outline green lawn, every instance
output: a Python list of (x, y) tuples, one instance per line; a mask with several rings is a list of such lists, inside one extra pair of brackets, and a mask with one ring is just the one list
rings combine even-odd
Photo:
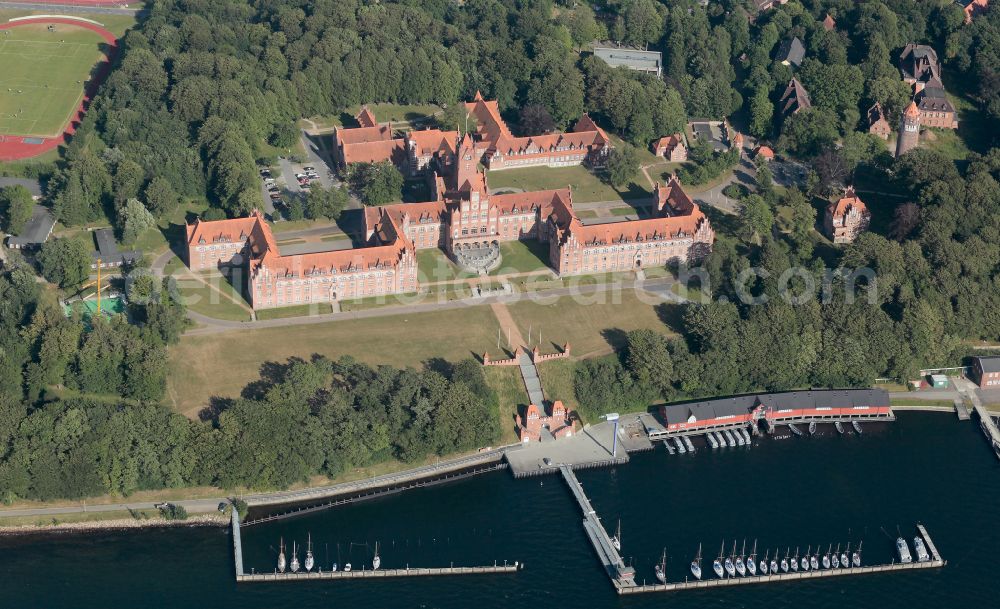
[[(433, 104), (411, 104), (376, 103), (367, 105), (375, 115), (377, 121), (382, 122), (390, 121), (396, 123), (402, 123), (417, 120), (422, 120), (442, 110), (440, 106)], [(345, 122), (349, 126), (357, 126), (353, 118), (360, 112), (360, 105), (345, 110), (342, 114), (311, 117), (308, 119), (316, 124), (316, 128), (323, 129), (344, 126)]]
[(523, 241), (513, 241), (501, 243), (500, 247), (502, 259), (500, 266), (489, 274), (497, 276), (504, 274), (530, 272), (548, 268), (549, 254), (549, 245), (535, 240), (527, 240)]
[(418, 275), (420, 283), (428, 283), (475, 277), (475, 274), (466, 272), (460, 268), (441, 250), (437, 248), (419, 250), (416, 254), (418, 265)]
[(189, 310), (213, 318), (234, 321), (246, 321), (250, 319), (249, 306), (238, 291), (221, 274), (201, 275), (197, 278), (182, 272), (177, 274), (177, 286), (184, 303)]
[(951, 160), (965, 160), (971, 151), (957, 131), (948, 129), (930, 129), (925, 131), (921, 138), (925, 146), (930, 149), (935, 150)]
[(516, 189), (527, 191), (550, 190), (571, 187), (574, 202), (589, 202), (627, 200), (650, 197), (652, 191), (642, 174), (638, 171), (632, 182), (625, 189), (618, 190), (605, 183), (589, 169), (583, 166), (569, 167), (533, 167), (521, 169), (510, 169), (488, 172), (488, 180), (491, 190)]
[(469, 288), (463, 283), (427, 287), (423, 285), (419, 292), (414, 292), (403, 294), (376, 296), (340, 301), (340, 309), (344, 312), (403, 305), (429, 303), (437, 302), (442, 303), (469, 297), (470, 293)]
[[(502, 441), (506, 443), (517, 442), (517, 437), (515, 431), (516, 417), (521, 409), (528, 405), (528, 398), (519, 369), (515, 366), (493, 366), (483, 368), (488, 383), (497, 393), (499, 399), (502, 430)], [(496, 353), (495, 348), (492, 353)]]
[(102, 45), (106, 44), (98, 34), (84, 28), (68, 25), (57, 25), (55, 31), (49, 32), (45, 24), (31, 24), (7, 30), (0, 38), (0, 65), (5, 66), (0, 73), (0, 134), (53, 137), (62, 132), (83, 96), (84, 84), (100, 58)]
[(261, 366), (268, 362), (284, 362), (291, 357), (309, 358), (313, 353), (335, 358), (345, 354), (374, 365), (382, 364), (420, 367), (425, 361), (438, 357), (451, 361), (466, 359), (494, 347), (499, 326), (489, 307), (478, 306), (437, 312), (271, 328), (250, 329), (202, 336), (184, 336), (178, 345), (170, 347), (170, 364), (167, 401), (178, 411), (194, 417), (214, 396), (237, 397), (245, 385), (258, 379)]

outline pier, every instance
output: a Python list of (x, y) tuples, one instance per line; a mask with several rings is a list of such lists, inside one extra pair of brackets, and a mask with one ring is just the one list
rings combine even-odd
[(634, 568), (626, 566), (596, 514), (573, 471), (568, 465), (563, 464), (558, 467), (563, 477), (581, 508), (584, 516), (583, 526), (599, 558), (612, 580), (615, 586), (619, 589), (636, 586)]
[(932, 540), (923, 525), (916, 525), (927, 546), (931, 559), (925, 562), (897, 563), (870, 566), (824, 569), (752, 576), (717, 579), (694, 580), (682, 582), (651, 585), (640, 585), (628, 587), (618, 587), (618, 594), (629, 594), (678, 591), (782, 582), (824, 578), (940, 568), (947, 563), (938, 552)]
[(980, 420), (980, 424), (990, 443), (996, 455), (1000, 458), (1000, 431), (989, 412), (981, 405), (976, 405), (974, 408)]
[(519, 565), (504, 564), (502, 565), (461, 567), (419, 568), (387, 569), (351, 571), (327, 571), (287, 573), (258, 573), (237, 575), (237, 582), (276, 582), (299, 581), (388, 578), (433, 576), (500, 574), (510, 574), (515, 573), (520, 569)]
[(238, 582), (240, 577), (244, 575), (242, 557), (242, 548), (240, 524), (240, 518), (236, 506), (232, 506), (232, 520), (231, 518), (232, 527), (234, 550), (235, 572)]

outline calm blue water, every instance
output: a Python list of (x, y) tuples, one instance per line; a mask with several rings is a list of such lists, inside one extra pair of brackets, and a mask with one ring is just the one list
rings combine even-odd
[(559, 476), (516, 481), (506, 471), (244, 530), (245, 569), (273, 570), (279, 537), (304, 543), (311, 531), (318, 564), (325, 567), (334, 561), (370, 564), (371, 548), (379, 540), (384, 567), (491, 564), (496, 560), (524, 561), (528, 567), (516, 575), (235, 585), (229, 531), (200, 528), (0, 540), (0, 607), (371, 607), (661, 607), (836, 608), (997, 607), (995, 570), (990, 567), (1000, 543), (996, 522), (1000, 493), (1000, 466), (974, 422), (958, 423), (952, 414), (901, 413), (898, 421), (856, 436), (837, 437), (831, 428), (815, 439), (764, 439), (752, 448), (669, 456), (662, 449), (635, 457), (626, 467), (579, 472), (578, 476), (609, 529), (622, 518), (624, 556), (633, 561), (641, 578), (653, 582), (653, 565), (667, 546), (669, 579), (682, 580), (700, 541), (704, 543), (706, 573), (722, 541), (759, 539), (759, 549), (801, 547), (863, 541), (866, 564), (890, 561), (897, 527), (910, 538), (916, 521), (923, 521), (949, 565), (940, 570), (820, 580), (706, 591), (617, 597), (581, 528), (581, 513)]

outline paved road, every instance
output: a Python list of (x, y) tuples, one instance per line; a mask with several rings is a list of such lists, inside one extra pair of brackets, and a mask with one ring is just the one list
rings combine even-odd
[(42, 195), (41, 187), (39, 181), (35, 179), (4, 177), (0, 177), (0, 188), (9, 186), (18, 185), (25, 187), (33, 196), (38, 197)]
[(42, 3), (22, 2), (9, 2), (5, 0), (0, 0), (0, 8), (7, 9), (18, 9), (46, 11), (50, 14), (54, 13), (67, 14), (98, 14), (121, 15), (136, 15), (146, 11), (139, 0), (135, 4), (139, 6), (121, 7), (108, 7)]
[(619, 284), (603, 284), (555, 288), (525, 294), (499, 295), (438, 302), (434, 296), (426, 296), (431, 301), (405, 305), (380, 307), (356, 311), (342, 312), (311, 316), (240, 322), (214, 319), (189, 311), (189, 316), (204, 327), (187, 331), (185, 335), (194, 336), (214, 334), (229, 331), (317, 324), (343, 320), (374, 318), (450, 310), (499, 302), (507, 303), (529, 298), (541, 301), (576, 295), (590, 297), (617, 289), (647, 292), (651, 300), (656, 302), (671, 301), (678, 302), (683, 300), (669, 289), (676, 282), (672, 277), (623, 282)]

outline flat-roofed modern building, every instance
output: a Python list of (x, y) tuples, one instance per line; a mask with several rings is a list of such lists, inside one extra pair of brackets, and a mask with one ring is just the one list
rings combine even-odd
[(654, 74), (660, 78), (662, 71), (662, 54), (657, 51), (650, 51), (620, 47), (612, 47), (594, 46), (594, 55), (613, 67), (624, 66), (634, 70)]

